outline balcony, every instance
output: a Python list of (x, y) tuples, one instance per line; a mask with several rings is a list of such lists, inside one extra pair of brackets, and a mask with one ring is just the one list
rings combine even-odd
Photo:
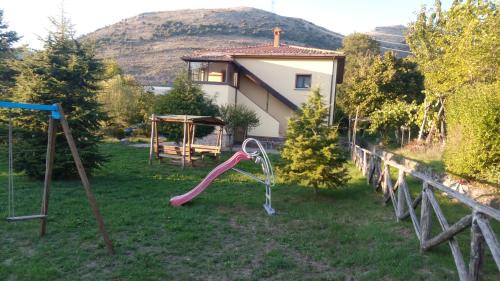
[(188, 68), (189, 76), (192, 81), (196, 83), (205, 84), (222, 84), (231, 86), (236, 88), (237, 78), (238, 73), (234, 71), (234, 67), (232, 63), (228, 62), (197, 62), (190, 61), (188, 64)]

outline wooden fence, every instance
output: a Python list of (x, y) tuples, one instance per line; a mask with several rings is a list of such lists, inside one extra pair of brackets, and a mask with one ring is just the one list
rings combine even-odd
[[(374, 190), (381, 190), (384, 195), (384, 203), (391, 201), (398, 221), (410, 218), (416, 235), (420, 242), (420, 250), (424, 252), (443, 243), (448, 242), (461, 281), (472, 280), (480, 280), (485, 248), (490, 250), (498, 270), (500, 271), (500, 246), (497, 238), (490, 225), (490, 219), (500, 221), (500, 211), (494, 208), (479, 203), (469, 197), (458, 192), (413, 169), (402, 165), (373, 152), (356, 145), (351, 146), (352, 160), (367, 178), (368, 183), (374, 186)], [(453, 198), (471, 209), (471, 213), (465, 216), (452, 225), (448, 223), (434, 194), (435, 191), (442, 192)], [(471, 228), (470, 259), (467, 267), (455, 236), (469, 227)], [(409, 174), (422, 182), (422, 188), (417, 197), (412, 198), (406, 179)], [(442, 230), (438, 235), (431, 238), (432, 212), (434, 212)], [(393, 168), (399, 172), (397, 180), (394, 185), (390, 175)], [(421, 205), (419, 218), (416, 212), (417, 206)]]

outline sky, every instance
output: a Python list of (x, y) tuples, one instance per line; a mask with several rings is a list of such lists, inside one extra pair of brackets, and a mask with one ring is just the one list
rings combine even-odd
[[(136, 1), (126, 0), (0, 0), (0, 9), (4, 9), (4, 18), (10, 29), (15, 31), (23, 37), (17, 45), (27, 44), (32, 48), (38, 49), (42, 47), (42, 42), (38, 39), (46, 36), (51, 27), (48, 17), (58, 17), (63, 6), (66, 15), (75, 26), (77, 35), (82, 35), (140, 13), (171, 10), (205, 8), (226, 8), (244, 6), (248, 6), (274, 12), (282, 16), (299, 17), (339, 33), (346, 35), (355, 32), (364, 32), (372, 30), (376, 26), (407, 24), (416, 18), (416, 14), (423, 6), (432, 7), (435, 0), (273, 0), (254, 0), (250, 1), (234, 0), (144, 0)], [(449, 7), (452, 0), (442, 0), (444, 9)]]

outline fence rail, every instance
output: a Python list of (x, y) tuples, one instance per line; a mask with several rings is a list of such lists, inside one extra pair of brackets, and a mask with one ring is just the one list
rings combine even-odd
[[(464, 281), (481, 280), (485, 248), (489, 248), (497, 267), (500, 272), (500, 246), (496, 235), (490, 226), (490, 219), (500, 221), (500, 211), (496, 209), (478, 202), (415, 170), (388, 159), (381, 155), (356, 145), (351, 145), (352, 160), (367, 178), (368, 183), (374, 186), (375, 190), (383, 191), (385, 204), (391, 201), (398, 222), (409, 217), (411, 219), (416, 236), (420, 242), (420, 249), (423, 253), (443, 243), (448, 242), (453, 256), (460, 280)], [(433, 191), (439, 191), (444, 193), (470, 208), (472, 213), (463, 217), (451, 226), (445, 217)], [(455, 236), (470, 227), (471, 231), (470, 258), (468, 267), (466, 264)], [(422, 190), (416, 198), (412, 198), (406, 178), (409, 174), (422, 182)], [(433, 237), (431, 236), (432, 220), (432, 213), (434, 213), (442, 231)], [(391, 169), (398, 169), (398, 178), (393, 185), (391, 177)], [(420, 204), (420, 219), (415, 211)]]

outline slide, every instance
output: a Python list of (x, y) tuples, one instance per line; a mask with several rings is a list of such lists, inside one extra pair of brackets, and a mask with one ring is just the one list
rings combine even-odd
[(236, 165), (241, 161), (246, 160), (251, 160), (251, 156), (243, 151), (237, 151), (231, 158), (224, 162), (219, 165), (213, 170), (194, 188), (190, 191), (182, 195), (176, 196), (170, 199), (171, 205), (176, 206), (180, 206), (190, 201), (201, 193), (219, 176)]

